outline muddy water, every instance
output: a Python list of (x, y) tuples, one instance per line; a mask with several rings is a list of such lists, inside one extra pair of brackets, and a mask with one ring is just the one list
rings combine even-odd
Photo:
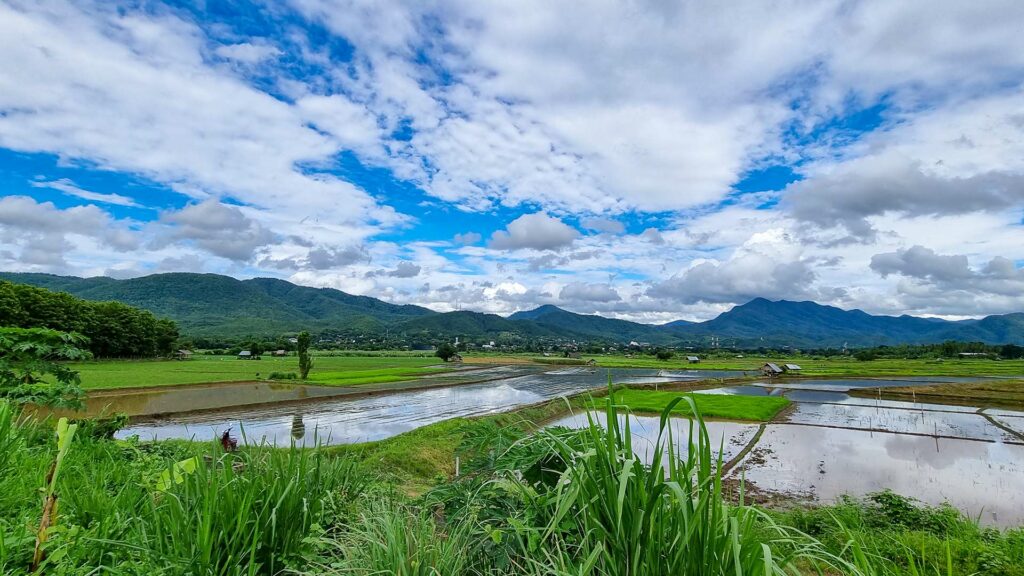
[(486, 382), (353, 398), (329, 397), (310, 402), (277, 405), (241, 406), (203, 413), (179, 414), (137, 422), (117, 433), (119, 438), (137, 435), (143, 439), (209, 439), (226, 429), (243, 430), (250, 442), (265, 441), (285, 446), (293, 440), (308, 445), (317, 441), (330, 444), (352, 443), (383, 439), (438, 421), (460, 416), (471, 416), (506, 410), (516, 407), (607, 385), (609, 374), (614, 382), (637, 382), (648, 383), (671, 382), (673, 378), (658, 376), (658, 370), (618, 369), (614, 370), (574, 367), (542, 373), (530, 373)]

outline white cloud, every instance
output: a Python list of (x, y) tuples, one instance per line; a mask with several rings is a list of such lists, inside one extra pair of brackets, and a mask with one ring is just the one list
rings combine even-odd
[(619, 221), (612, 219), (597, 217), (584, 218), (580, 223), (583, 228), (600, 232), (614, 234), (622, 234), (625, 230), (625, 226)]
[(564, 301), (603, 302), (621, 301), (621, 297), (615, 288), (609, 284), (590, 284), (579, 282), (572, 282), (563, 287), (559, 294), (559, 298)]
[(256, 64), (268, 59), (276, 57), (282, 54), (281, 50), (271, 44), (260, 43), (244, 42), (236, 44), (218, 46), (215, 50), (216, 54), (224, 58), (248, 64)]
[(40, 180), (31, 182), (32, 187), (54, 189), (62, 192), (68, 195), (95, 202), (131, 207), (139, 207), (141, 206), (130, 198), (119, 194), (111, 193), (103, 193), (95, 192), (83, 189), (76, 185), (72, 180), (65, 178), (54, 180)]
[(574, 240), (581, 235), (578, 231), (560, 220), (540, 212), (521, 216), (508, 224), (506, 230), (493, 232), (488, 245), (492, 248), (498, 250), (532, 249), (537, 250), (553, 250), (563, 248), (572, 244)]
[(191, 204), (179, 210), (166, 213), (161, 216), (161, 222), (169, 225), (165, 232), (166, 238), (172, 241), (187, 241), (217, 256), (238, 261), (249, 261), (258, 249), (276, 241), (276, 236), (270, 231), (244, 214), (240, 208), (226, 205), (213, 198), (197, 204)]

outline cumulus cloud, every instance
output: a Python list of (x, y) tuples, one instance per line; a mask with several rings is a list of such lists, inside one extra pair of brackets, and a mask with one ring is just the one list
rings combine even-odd
[(804, 297), (809, 294), (816, 275), (811, 265), (800, 257), (795, 244), (784, 231), (776, 230), (755, 234), (726, 261), (709, 260), (699, 261), (687, 269), (651, 286), (647, 291), (648, 296), (673, 300), (686, 304), (699, 302), (720, 303), (741, 303), (757, 297), (788, 299)]
[(529, 249), (540, 250), (556, 250), (570, 245), (581, 235), (576, 229), (566, 224), (557, 218), (539, 212), (521, 216), (508, 224), (506, 230), (493, 232), (488, 244), (491, 248), (501, 250)]
[(599, 302), (604, 303), (622, 300), (617, 290), (610, 284), (589, 284), (581, 282), (573, 282), (564, 286), (559, 294), (559, 298), (564, 301)]
[[(994, 257), (978, 269), (971, 268), (966, 255), (943, 255), (921, 245), (893, 252), (876, 254), (872, 257), (870, 268), (884, 277), (895, 274), (915, 281), (919, 288), (929, 285), (946, 290), (969, 291), (976, 295), (991, 294), (1015, 297), (1024, 305), (1024, 270), (1017, 268), (1013, 261), (1004, 257)], [(902, 290), (909, 292), (905, 283)]]
[(276, 236), (270, 231), (244, 214), (238, 207), (227, 205), (213, 199), (194, 204), (190, 204), (180, 210), (166, 213), (161, 216), (161, 222), (169, 225), (165, 233), (167, 239), (174, 241), (188, 241), (214, 255), (237, 261), (246, 261), (251, 259), (257, 249), (276, 241)]
[(475, 244), (481, 241), (482, 237), (479, 233), (473, 232), (467, 232), (465, 233), (457, 233), (453, 238), (453, 240), (456, 244), (467, 245)]
[(580, 221), (581, 226), (586, 229), (604, 233), (617, 234), (622, 234), (625, 230), (625, 226), (619, 221), (612, 219), (596, 217), (590, 217)]
[(307, 255), (307, 266), (315, 270), (322, 270), (343, 267), (360, 262), (370, 262), (370, 255), (364, 246), (329, 247), (321, 246), (310, 250)]
[(401, 261), (396, 267), (396, 268), (387, 272), (387, 276), (399, 278), (412, 278), (418, 276), (422, 269), (420, 266), (408, 261)]
[(102, 246), (121, 252), (137, 249), (140, 242), (139, 235), (125, 224), (112, 219), (107, 212), (95, 206), (79, 206), (61, 210), (50, 202), (40, 202), (25, 196), (7, 196), (0, 199), (0, 244), (18, 248), (21, 252), (16, 256), (10, 254), (9, 259), (15, 259), (20, 266), (29, 265), (56, 267), (65, 265), (65, 255), (76, 247), (68, 237), (82, 237), (97, 242)]

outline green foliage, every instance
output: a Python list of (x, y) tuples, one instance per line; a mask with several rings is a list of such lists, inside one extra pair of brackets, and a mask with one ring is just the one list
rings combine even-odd
[(435, 353), (436, 356), (446, 362), (448, 361), (458, 353), (454, 346), (446, 342), (439, 345)]
[[(40, 569), (47, 574), (81, 574), (92, 573), (131, 574), (208, 575), (277, 574), (305, 560), (312, 549), (311, 539), (325, 526), (342, 524), (368, 482), (351, 458), (327, 457), (319, 449), (278, 449), (265, 446), (249, 446), (226, 456), (216, 444), (117, 442), (77, 435), (62, 459), (60, 474), (55, 476), (54, 492), (60, 495), (60, 524), (51, 529), (44, 545), (45, 559)], [(0, 574), (25, 573), (33, 557), (34, 527), (39, 525), (40, 487), (58, 451), (52, 440), (54, 430), (39, 422), (14, 422), (11, 408), (0, 401), (0, 514)], [(155, 484), (166, 471), (168, 480), (157, 490)], [(173, 467), (188, 460), (192, 465)]]
[(658, 349), (656, 353), (657, 359), (663, 361), (667, 361), (671, 359), (675, 355), (674, 351), (667, 349)]
[[(657, 391), (627, 388), (614, 392), (614, 399), (617, 404), (637, 412), (659, 413), (670, 405), (674, 406), (674, 413), (684, 415), (692, 415), (691, 406), (696, 405), (703, 416), (735, 420), (769, 421), (780, 411), (791, 403), (787, 398), (775, 396), (760, 396), (705, 394), (687, 394), (670, 391)], [(686, 398), (687, 402), (679, 403), (678, 398)]]
[(272, 372), (268, 375), (268, 379), (273, 380), (295, 380), (299, 378), (298, 374), (294, 372)]
[(30, 286), (0, 281), (0, 325), (27, 328), (45, 328), (82, 334), (88, 339), (88, 348), (96, 357), (148, 357), (171, 354), (179, 335), (174, 321), (156, 318), (152, 313), (117, 302), (90, 302), (62, 292), (55, 292)]
[(299, 366), (299, 371), (301, 379), (307, 379), (313, 364), (309, 351), (311, 337), (308, 331), (301, 331), (297, 337), (297, 347)]
[(79, 407), (83, 396), (78, 373), (60, 361), (88, 358), (88, 353), (79, 348), (87, 341), (80, 335), (39, 328), (0, 328), (0, 398), (20, 404), (34, 404), (57, 407)]

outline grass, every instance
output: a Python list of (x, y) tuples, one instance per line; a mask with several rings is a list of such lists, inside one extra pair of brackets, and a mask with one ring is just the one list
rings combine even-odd
[[(169, 360), (106, 360), (70, 364), (71, 368), (79, 372), (84, 390), (142, 387), (253, 380), (266, 377), (272, 372), (297, 372), (297, 357), (280, 358), (265, 356), (259, 361), (240, 360), (227, 356), (198, 356), (183, 361)], [(336, 383), (346, 385), (377, 382), (413, 378), (416, 370), (431, 373), (425, 367), (439, 365), (438, 358), (406, 356), (316, 356), (310, 379), (324, 378), (323, 383)], [(361, 377), (344, 377), (349, 373), (361, 373)], [(335, 375), (335, 382), (326, 375)]]
[[(655, 391), (627, 388), (615, 392), (614, 397), (616, 404), (624, 406), (635, 412), (659, 413), (679, 398), (690, 398), (702, 416), (710, 418), (764, 422), (769, 421), (790, 404), (789, 400), (783, 397), (706, 394), (686, 394), (669, 391)], [(675, 403), (672, 413), (682, 415), (692, 415), (691, 405), (687, 402)]]
[(850, 394), (873, 398), (879, 397), (898, 400), (913, 400), (926, 403), (949, 404), (960, 404), (983, 407), (998, 407), (1024, 410), (1024, 380), (1000, 380), (970, 383), (956, 383), (919, 386), (891, 387), (853, 390)]
[(339, 386), (403, 381), (448, 371), (445, 367), (420, 367), (410, 368), (400, 367), (398, 368), (390, 368), (366, 370), (355, 370), (311, 373), (308, 382), (316, 384)]

